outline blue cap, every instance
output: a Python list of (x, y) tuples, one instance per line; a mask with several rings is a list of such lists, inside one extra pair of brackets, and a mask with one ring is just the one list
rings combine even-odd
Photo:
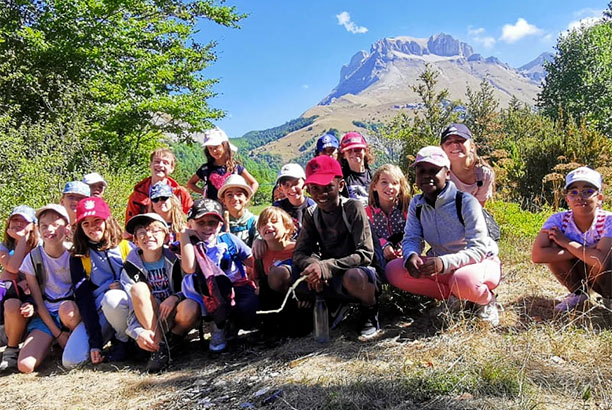
[(63, 192), (63, 194), (73, 193), (82, 195), (88, 197), (90, 196), (90, 189), (88, 185), (80, 181), (71, 181), (66, 183)]
[(9, 217), (9, 218), (15, 215), (20, 215), (30, 223), (37, 223), (36, 212), (34, 209), (26, 205), (22, 205), (15, 207), (12, 211)]
[(160, 197), (164, 197), (168, 198), (172, 196), (173, 195), (172, 186), (171, 188), (168, 184), (161, 182), (157, 182), (157, 183), (152, 186), (151, 185), (149, 197), (153, 199)]
[(317, 140), (316, 147), (316, 151), (317, 153), (322, 151), (326, 148), (332, 147), (336, 149), (340, 148), (339, 147), (339, 142), (336, 137), (332, 134), (331, 133), (327, 133), (322, 136)]

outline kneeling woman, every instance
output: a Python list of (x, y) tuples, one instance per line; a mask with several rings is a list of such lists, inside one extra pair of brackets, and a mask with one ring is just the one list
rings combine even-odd
[[(478, 313), (480, 318), (494, 325), (498, 324), (499, 318), (495, 296), (492, 291), (500, 283), (501, 271), (497, 244), (489, 236), (481, 207), (476, 198), (468, 194), (458, 194), (458, 190), (450, 179), (450, 161), (441, 148), (430, 146), (421, 149), (417, 154), (416, 160), (412, 165), (416, 170), (416, 183), (423, 193), (414, 197), (410, 204), (402, 243), (403, 259), (395, 259), (388, 264), (386, 274), (390, 284), (408, 292), (440, 299), (447, 299), (453, 296), (461, 300), (470, 301), (480, 306)], [(426, 256), (421, 256), (424, 240), (431, 246)]]
[(562, 312), (578, 307), (587, 300), (589, 290), (594, 290), (608, 300), (612, 295), (612, 276), (609, 270), (609, 260), (612, 243), (612, 213), (601, 209), (600, 204), (603, 198), (602, 189), (602, 178), (599, 173), (587, 167), (580, 167), (570, 172), (565, 179), (566, 200), (570, 210), (554, 214), (545, 222), (533, 245), (532, 256), (533, 263), (545, 263), (560, 283), (571, 292), (564, 300), (555, 306), (555, 311)]

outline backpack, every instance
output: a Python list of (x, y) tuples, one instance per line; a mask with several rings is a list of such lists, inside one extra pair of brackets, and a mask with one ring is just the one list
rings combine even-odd
[[(371, 222), (368, 217), (368, 222), (370, 225), (374, 250), (374, 257), (378, 263), (380, 267), (381, 271), (378, 273), (384, 274), (386, 263), (380, 241), (373, 228)], [(345, 225), (348, 231), (352, 233), (352, 225), (348, 219), (347, 215), (346, 215), (344, 206), (348, 200), (356, 200), (347, 198), (340, 196), (340, 205), (342, 213), (342, 217)], [(321, 232), (321, 227), (319, 219), (319, 209), (316, 204), (313, 213), (313, 219), (317, 232)]]
[[(118, 246), (121, 256), (122, 260), (125, 261), (127, 257), (131, 250), (128, 240), (121, 240)], [(86, 274), (87, 279), (89, 279), (91, 274), (92, 268), (91, 257), (89, 255), (81, 257), (81, 261)], [(114, 274), (114, 271), (111, 264), (110, 266)], [(119, 278), (114, 278), (117, 279)]]
[(66, 300), (73, 300), (74, 296), (72, 293), (69, 295), (55, 299), (50, 297), (46, 294), (45, 289), (46, 283), (48, 278), (48, 274), (44, 265), (42, 255), (42, 246), (40, 245), (34, 248), (29, 254), (36, 278), (42, 293), (43, 300), (49, 301), (51, 303), (55, 303), (60, 302)]
[[(488, 236), (496, 242), (500, 240), (501, 236), (501, 232), (499, 226), (492, 215), (485, 209), (481, 207), (487, 230)], [(456, 190), (455, 201), (457, 216), (461, 224), (465, 226), (464, 219), (462, 213), (462, 201), (464, 193), (462, 191)], [(421, 216), (422, 206), (420, 203), (416, 208), (415, 212), (418, 220), (421, 221)]]
[(217, 324), (218, 323), (228, 318), (231, 306), (234, 305), (234, 292), (231, 280), (227, 276), (223, 270), (210, 260), (206, 254), (206, 250), (203, 243), (194, 244), (194, 249), (196, 261), (198, 267), (194, 277), (194, 287), (201, 296), (207, 312)]

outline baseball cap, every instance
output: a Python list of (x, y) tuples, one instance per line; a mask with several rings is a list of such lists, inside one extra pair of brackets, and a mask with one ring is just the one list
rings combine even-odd
[(334, 135), (330, 133), (326, 133), (317, 140), (316, 147), (316, 151), (317, 153), (322, 151), (326, 148), (332, 147), (337, 149), (338, 147), (339, 149), (339, 143), (337, 139)]
[(342, 153), (349, 149), (358, 148), (367, 148), (367, 144), (364, 137), (360, 133), (356, 132), (349, 132), (343, 136), (341, 141), (340, 148), (340, 152)]
[(224, 142), (228, 142), (231, 150), (235, 152), (237, 151), (237, 147), (229, 142), (229, 139), (227, 135), (221, 128), (215, 127), (215, 128), (208, 130), (204, 132), (204, 139), (203, 146), (216, 146), (220, 145)]
[(419, 150), (416, 157), (415, 161), (411, 164), (411, 168), (415, 166), (419, 163), (424, 162), (432, 164), (441, 167), (446, 167), (450, 169), (450, 162), (446, 154), (441, 147), (437, 146), (428, 146)]
[(566, 190), (572, 183), (577, 182), (585, 182), (590, 184), (594, 186), (600, 191), (602, 187), (602, 177), (600, 173), (588, 167), (580, 167), (570, 172), (566, 177), (566, 181), (565, 188)]
[(82, 182), (88, 185), (89, 185), (102, 182), (105, 187), (107, 186), (107, 182), (104, 179), (99, 173), (94, 172), (84, 175)]
[(36, 211), (32, 208), (26, 205), (19, 205), (12, 210), (9, 219), (15, 215), (20, 215), (30, 223), (37, 223)]
[(445, 139), (453, 135), (461, 137), (467, 140), (473, 138), (471, 133), (467, 126), (463, 124), (457, 123), (451, 123), (442, 133), (440, 142), (443, 143)]
[(64, 194), (73, 193), (82, 195), (88, 197), (90, 196), (90, 189), (88, 185), (80, 181), (71, 181), (66, 183), (64, 189), (62, 193)]
[(247, 195), (248, 200), (253, 194), (251, 187), (247, 184), (245, 180), (241, 175), (235, 174), (231, 174), (226, 180), (223, 185), (218, 191), (218, 198), (223, 198), (224, 193), (227, 189), (236, 187), (245, 190)]
[(58, 214), (65, 220), (68, 225), (70, 222), (69, 216), (64, 206), (57, 204), (49, 204), (39, 208), (36, 212), (36, 216), (39, 220), (41, 215), (42, 214), (46, 211), (50, 210)]
[(327, 185), (336, 177), (341, 177), (343, 176), (341, 167), (338, 161), (328, 156), (317, 156), (307, 163), (305, 175), (306, 175), (305, 184)]
[(189, 211), (187, 216), (187, 220), (198, 219), (207, 215), (213, 215), (218, 217), (223, 222), (223, 211), (222, 207), (220, 203), (214, 200), (208, 198), (204, 198), (195, 201), (193, 205)]
[(172, 196), (173, 194), (172, 187), (171, 187), (167, 184), (163, 182), (157, 182), (157, 183), (151, 186), (149, 196), (152, 200), (153, 199), (160, 197), (164, 197), (168, 198)]
[(299, 179), (304, 179), (306, 178), (304, 170), (299, 164), (294, 163), (284, 164), (277, 176), (276, 182), (279, 182), (280, 178), (287, 177)]
[(86, 217), (91, 216), (95, 216), (100, 218), (106, 221), (111, 214), (109, 207), (102, 198), (96, 197), (88, 197), (90, 198), (85, 198), (79, 201), (76, 208), (76, 222), (78, 223)]
[(146, 225), (151, 222), (156, 221), (162, 223), (165, 228), (168, 228), (168, 225), (160, 215), (156, 213), (147, 213), (143, 214), (139, 214), (134, 216), (127, 222), (126, 227), (126, 231), (133, 236), (135, 227), (139, 225)]

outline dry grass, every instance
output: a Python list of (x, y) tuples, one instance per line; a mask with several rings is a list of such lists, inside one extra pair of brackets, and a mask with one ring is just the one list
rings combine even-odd
[(429, 317), (431, 303), (393, 291), (384, 296), (384, 334), (374, 342), (358, 343), (350, 318), (333, 334), (333, 342), (323, 346), (315, 344), (311, 338), (294, 339), (273, 347), (251, 346), (244, 339), (227, 353), (214, 357), (202, 351), (196, 337), (183, 358), (173, 363), (170, 371), (158, 376), (142, 374), (142, 365), (88, 367), (67, 372), (59, 367), (58, 352), (54, 353), (36, 375), (13, 374), (0, 378), (0, 408), (168, 408), (350, 409), (539, 409), (612, 408), (612, 334), (602, 308), (595, 305), (586, 306), (582, 312), (558, 318), (552, 316), (552, 306), (565, 293), (545, 268), (528, 263), (529, 240), (503, 243), (501, 254), (505, 256), (503, 285), (499, 288), (498, 300), (505, 306), (501, 326), (491, 329), (477, 322), (468, 314), (453, 314), (441, 319)]

